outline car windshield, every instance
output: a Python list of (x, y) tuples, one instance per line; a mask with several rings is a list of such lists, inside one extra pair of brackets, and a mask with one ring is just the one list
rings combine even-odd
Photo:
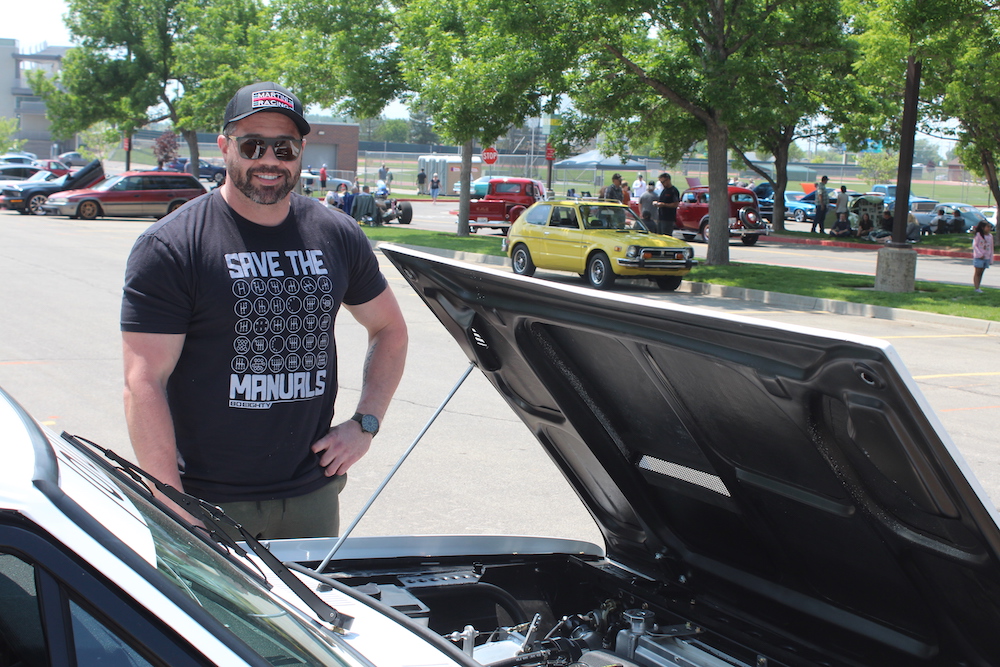
[(259, 581), (225, 557), (193, 537), (190, 531), (154, 506), (142, 495), (116, 479), (121, 491), (135, 507), (147, 527), (155, 549), (155, 566), (165, 579), (194, 601), (271, 665), (309, 664), (338, 665), (357, 667), (361, 664), (331, 633), (325, 633), (293, 613), (268, 592)]
[(580, 210), (587, 229), (608, 229), (621, 231), (626, 230), (645, 230), (641, 222), (630, 209), (620, 206), (598, 206), (581, 206)]
[(27, 177), (26, 182), (31, 182), (46, 181), (51, 180), (56, 178), (55, 174), (51, 172), (42, 170), (44, 171), (39, 171), (33, 174), (28, 178)]

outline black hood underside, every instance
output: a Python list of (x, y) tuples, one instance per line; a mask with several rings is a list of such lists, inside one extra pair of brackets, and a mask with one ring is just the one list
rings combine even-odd
[(585, 502), (604, 535), (608, 557), (663, 582), (683, 581), (692, 594), (765, 624), (780, 624), (822, 643), (826, 627), (887, 647), (918, 663), (939, 664), (948, 655), (972, 664), (1000, 664), (1000, 537), (993, 508), (891, 346), (883, 341), (794, 327), (555, 284), (436, 257), (400, 247), (382, 245), (384, 252), (545, 448)]

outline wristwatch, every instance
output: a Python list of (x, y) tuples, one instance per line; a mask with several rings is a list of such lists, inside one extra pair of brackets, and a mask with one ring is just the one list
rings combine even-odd
[(374, 437), (378, 433), (380, 425), (378, 418), (370, 414), (363, 414), (359, 412), (354, 414), (351, 419), (359, 423), (363, 432), (369, 433)]

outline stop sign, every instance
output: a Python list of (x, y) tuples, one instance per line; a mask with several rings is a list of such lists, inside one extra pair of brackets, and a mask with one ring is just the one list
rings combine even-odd
[(485, 163), (491, 165), (496, 162), (498, 158), (498, 154), (497, 150), (493, 147), (487, 147), (482, 152), (482, 158)]

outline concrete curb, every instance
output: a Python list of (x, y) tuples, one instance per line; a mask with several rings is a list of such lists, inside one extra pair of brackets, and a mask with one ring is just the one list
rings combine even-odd
[[(765, 239), (781, 243), (794, 244), (817, 245), (832, 247), (840, 247), (869, 250), (878, 250), (884, 247), (884, 244), (867, 244), (845, 241), (839, 241), (811, 238), (805, 238), (789, 237), (778, 234), (769, 234)], [(919, 254), (934, 256), (941, 256), (972, 259), (972, 252), (940, 248), (921, 247), (916, 244), (908, 244)]]
[[(917, 322), (951, 327), (978, 334), (1000, 335), (1000, 322), (933, 313), (814, 297), (789, 294), (707, 283), (685, 281), (676, 292), (680, 293), (737, 299), (745, 302), (760, 303), (792, 310), (827, 312), (833, 314), (854, 316), (888, 320)], [(431, 254), (470, 263), (509, 268), (509, 258), (404, 244), (396, 244)], [(375, 242), (372, 247), (377, 248), (382, 242)]]

